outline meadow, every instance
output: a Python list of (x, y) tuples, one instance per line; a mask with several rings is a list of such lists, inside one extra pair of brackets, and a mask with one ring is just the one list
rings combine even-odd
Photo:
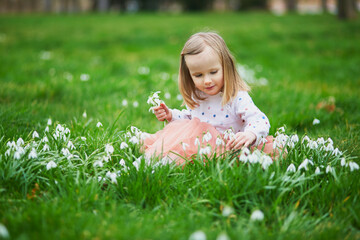
[[(359, 94), (360, 78), (360, 21), (341, 22), (331, 15), (290, 15), (276, 16), (269, 13), (241, 13), (172, 14), (46, 15), (0, 15), (0, 238), (23, 239), (291, 239), (360, 239), (360, 188), (359, 184), (360, 128)], [(237, 60), (239, 72), (252, 87), (251, 96), (256, 104), (268, 117), (272, 126), (270, 133), (286, 146), (288, 153), (268, 165), (264, 164), (266, 157), (256, 152), (252, 153), (253, 158), (237, 158), (238, 152), (208, 157), (199, 155), (193, 162), (180, 168), (157, 159), (150, 163), (141, 156), (139, 140), (143, 132), (153, 133), (165, 126), (149, 112), (148, 97), (153, 91), (161, 91), (160, 96), (171, 108), (182, 108), (177, 85), (179, 54), (187, 38), (194, 32), (216, 30), (225, 40)]]

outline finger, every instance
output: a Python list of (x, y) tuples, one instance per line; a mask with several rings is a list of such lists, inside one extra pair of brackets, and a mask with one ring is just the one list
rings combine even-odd
[(243, 140), (239, 141), (238, 143), (234, 145), (234, 149), (239, 149), (243, 147), (245, 142), (244, 138)]

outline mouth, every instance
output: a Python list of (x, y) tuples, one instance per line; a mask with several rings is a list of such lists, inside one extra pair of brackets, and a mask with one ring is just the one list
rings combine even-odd
[(214, 88), (216, 86), (210, 86), (212, 87), (207, 87), (205, 88), (206, 90), (210, 90)]

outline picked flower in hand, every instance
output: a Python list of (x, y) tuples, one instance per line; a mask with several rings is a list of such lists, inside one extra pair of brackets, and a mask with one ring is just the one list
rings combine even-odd
[(148, 97), (147, 103), (151, 106), (149, 110), (150, 112), (151, 110), (154, 114), (154, 112), (153, 108), (156, 107), (160, 106), (161, 103), (165, 103), (160, 99), (158, 93), (159, 95), (160, 91), (157, 91), (153, 93)]

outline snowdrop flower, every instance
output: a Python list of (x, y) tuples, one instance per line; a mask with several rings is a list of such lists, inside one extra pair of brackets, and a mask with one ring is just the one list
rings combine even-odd
[(85, 110), (83, 114), (82, 113), (83, 118), (87, 118), (87, 114)]
[(109, 155), (113, 153), (114, 151), (114, 149), (112, 145), (110, 144), (106, 144), (105, 147), (105, 152)]
[(317, 143), (323, 145), (325, 144), (325, 141), (323, 137), (317, 139)]
[(11, 152), (10, 150), (12, 149), (9, 149), (5, 152), (5, 156), (10, 156)]
[(149, 109), (149, 111), (155, 112), (153, 110), (154, 107), (156, 107), (160, 106), (161, 103), (165, 103), (160, 99), (158, 93), (159, 95), (160, 91), (157, 91), (153, 93), (148, 97), (147, 103), (151, 106)]
[(98, 160), (94, 162), (93, 166), (96, 167), (103, 167), (103, 162), (100, 160)]
[(330, 138), (328, 138), (327, 141), (329, 144), (333, 145), (333, 140)]
[(86, 137), (81, 137), (82, 142), (83, 141), (86, 141)]
[(321, 173), (320, 170), (320, 168), (318, 166), (315, 171), (315, 175), (316, 173), (317, 175)]
[(124, 167), (126, 166), (126, 164), (124, 160), (125, 159), (121, 159), (119, 162), (120, 165)]
[(35, 130), (32, 135), (32, 138), (39, 138), (39, 135)]
[(57, 166), (57, 165), (54, 161), (51, 161), (46, 165), (46, 169), (49, 170), (53, 168), (56, 168)]
[(248, 156), (250, 155), (250, 151), (246, 146), (241, 152), (241, 154), (239, 158), (240, 161), (245, 163), (248, 162)]
[(183, 99), (182, 95), (180, 94), (178, 94), (176, 98), (177, 98), (178, 101), (182, 101)]
[(72, 149), (70, 150), (76, 149), (74, 145), (70, 140), (67, 145), (67, 148)]
[(279, 128), (278, 128), (277, 132), (282, 133), (286, 132), (285, 131), (285, 127), (284, 126)]
[(294, 164), (292, 162), (288, 167), (286, 171), (289, 172), (296, 172), (296, 168)]
[(49, 118), (47, 122), (47, 125), (51, 125), (52, 124), (52, 120)]
[(163, 71), (160, 75), (160, 78), (165, 81), (169, 79), (170, 77), (170, 75), (168, 73), (164, 72)]
[(18, 145), (16, 146), (20, 146), (24, 145), (24, 140), (21, 138), (18, 139), (16, 144)]
[(264, 137), (260, 137), (262, 138), (260, 139), (259, 144), (265, 144), (269, 141)]
[(148, 75), (150, 72), (150, 68), (146, 66), (142, 66), (138, 68), (138, 73), (141, 75)]
[(64, 72), (63, 76), (66, 80), (71, 81), (73, 80), (73, 75), (72, 74), (68, 72)]
[(52, 53), (49, 51), (42, 51), (40, 54), (40, 59), (43, 60), (50, 60), (52, 56)]
[(189, 238), (189, 240), (206, 240), (207, 238), (206, 239), (206, 234), (202, 231), (197, 231), (193, 233), (192, 233)]
[(31, 159), (37, 158), (37, 153), (35, 149), (33, 147), (30, 153), (29, 152), (28, 158)]
[(351, 172), (355, 170), (359, 170), (359, 166), (356, 162), (350, 161), (349, 164), (350, 170)]
[(216, 140), (216, 146), (220, 146), (225, 145), (225, 143), (219, 136)]
[(103, 181), (105, 179), (103, 177), (99, 176), (98, 178), (98, 182)]
[(50, 149), (49, 145), (45, 144), (42, 150), (43, 151), (49, 151)]
[(139, 139), (135, 136), (132, 136), (129, 140), (130, 143), (134, 144), (138, 144), (139, 143)]
[(110, 161), (108, 160), (111, 159), (109, 155), (105, 156), (102, 156), (102, 160), (106, 162)]
[(225, 233), (221, 233), (217, 236), (216, 240), (230, 240), (229, 236)]
[(20, 152), (17, 151), (16, 153), (15, 151), (14, 158), (18, 160), (22, 157), (21, 156)]
[(320, 120), (315, 118), (316, 119), (314, 119), (312, 124), (315, 125), (319, 124), (320, 122)]
[(296, 135), (292, 135), (290, 138), (290, 141), (294, 143), (297, 143), (299, 140), (299, 138), (297, 134), (294, 134)]
[(189, 147), (189, 144), (185, 143), (181, 143), (182, 145), (182, 147), (185, 153), (187, 147)]
[(122, 106), (126, 107), (128, 105), (128, 101), (125, 99), (123, 100), (122, 101)]
[(326, 173), (330, 173), (328, 172), (332, 173), (334, 170), (329, 164), (326, 169)]
[(9, 233), (7, 229), (4, 225), (0, 223), (0, 238), (4, 239), (9, 238), (10, 238)]
[(303, 168), (307, 171), (308, 170), (307, 166), (309, 162), (309, 161), (310, 160), (306, 159), (299, 165), (298, 170), (304, 169)]
[(61, 153), (62, 151), (62, 154), (66, 157), (71, 156), (71, 155), (70, 151), (66, 148), (62, 148)]
[(228, 129), (224, 131), (224, 139), (231, 140), (235, 138), (235, 135), (232, 129)]
[(139, 171), (140, 163), (136, 161), (135, 162), (134, 160), (133, 165), (136, 169), (138, 171)]
[(109, 170), (106, 174), (106, 177), (110, 178), (112, 183), (118, 184), (117, 183), (117, 178), (116, 180), (117, 176), (116, 173), (111, 173)]
[(210, 132), (207, 132), (203, 137), (202, 142), (207, 141), (205, 142), (209, 142), (212, 138), (212, 136)]
[(250, 163), (254, 164), (259, 162), (260, 160), (261, 155), (260, 151), (256, 149), (253, 153), (248, 156), (248, 159)]
[(211, 147), (209, 146), (205, 146), (207, 147), (201, 148), (200, 147), (199, 154), (203, 155), (207, 155), (211, 153)]
[(87, 74), (84, 73), (80, 75), (80, 80), (82, 81), (86, 81), (90, 80), (90, 76), (91, 75)]
[(258, 210), (254, 210), (250, 217), (251, 222), (252, 221), (262, 221), (264, 219), (264, 215), (262, 211)]
[(267, 155), (263, 155), (260, 160), (261, 160), (261, 164), (263, 169), (266, 170), (273, 162), (272, 158), (271, 157)]
[(48, 132), (49, 132), (49, 126), (46, 126), (45, 130), (43, 131)]
[(232, 207), (228, 206), (224, 206), (223, 210), (222, 211), (222, 216), (227, 217), (231, 215), (234, 211), (234, 209)]
[(341, 158), (341, 166), (345, 166), (346, 164), (346, 159), (345, 158)]
[(201, 145), (198, 137), (197, 137), (194, 142), (194, 145), (196, 146), (200, 145), (199, 146)]
[(99, 128), (103, 126), (101, 122), (99, 122), (96, 124), (97, 125), (95, 126)]
[(128, 147), (128, 144), (126, 142), (122, 142), (120, 145), (120, 149), (124, 149)]
[(304, 136), (302, 140), (302, 144), (304, 141), (310, 142), (311, 141), (309, 137), (308, 136)]
[(332, 144), (330, 143), (324, 148), (325, 150), (331, 152), (329, 151), (334, 151), (334, 148)]
[(138, 101), (134, 101), (133, 103), (133, 107), (136, 108), (140, 105), (139, 104)]
[(334, 150), (332, 154), (336, 156), (342, 155), (342, 152), (337, 148), (335, 149)]
[(311, 141), (310, 139), (310, 142), (306, 145), (311, 149), (317, 149), (318, 147), (318, 145), (316, 141)]
[(50, 141), (48, 140), (47, 136), (44, 136), (42, 140), (41, 141), (41, 142), (45, 142), (45, 143)]
[(168, 92), (167, 91), (164, 95), (165, 99), (170, 99), (171, 98), (171, 94)]

